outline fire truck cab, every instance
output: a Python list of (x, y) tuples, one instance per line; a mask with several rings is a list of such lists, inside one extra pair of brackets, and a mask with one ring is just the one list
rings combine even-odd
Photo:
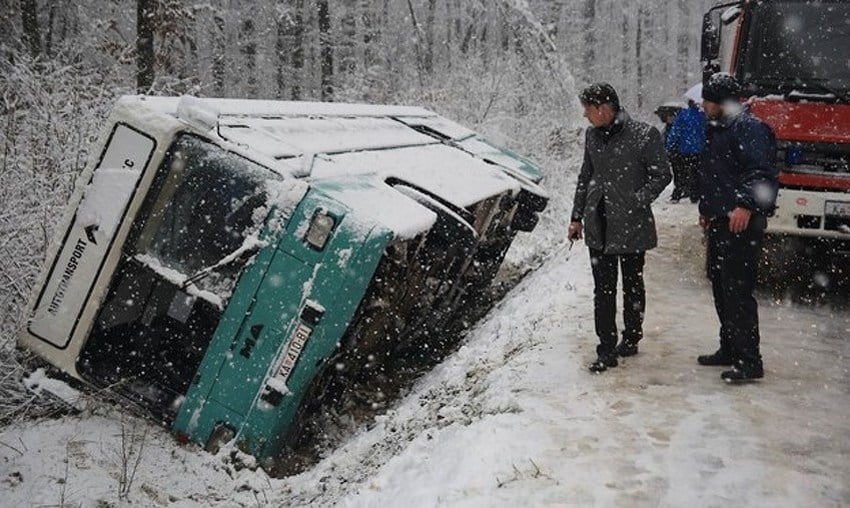
[(769, 220), (766, 250), (768, 264), (782, 272), (804, 248), (812, 248), (832, 254), (850, 254), (850, 3), (838, 0), (744, 0), (719, 4), (704, 15), (701, 53), (705, 80), (716, 71), (724, 71), (734, 75), (744, 87), (743, 100), (748, 98), (751, 112), (771, 126), (777, 137), (780, 187), (775, 215)]

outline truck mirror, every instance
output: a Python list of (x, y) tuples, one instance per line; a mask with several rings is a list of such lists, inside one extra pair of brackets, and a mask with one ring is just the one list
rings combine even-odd
[(723, 12), (720, 18), (724, 26), (730, 24), (739, 18), (743, 11), (740, 6), (733, 6)]
[(709, 12), (703, 16), (701, 47), (701, 60), (706, 63), (718, 58), (719, 54), (720, 39), (719, 24), (715, 23), (714, 18), (715, 12)]

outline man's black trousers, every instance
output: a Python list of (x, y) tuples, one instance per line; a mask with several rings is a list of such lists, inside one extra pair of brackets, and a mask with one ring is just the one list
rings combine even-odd
[(720, 348), (722, 352), (727, 353), (734, 359), (743, 361), (745, 366), (760, 366), (758, 309), (757, 302), (753, 295), (757, 278), (757, 270), (766, 224), (765, 216), (753, 215), (746, 230), (736, 234), (729, 231), (729, 222), (725, 219), (716, 219), (711, 221), (708, 230), (707, 263), (708, 276), (711, 281), (716, 310), (720, 323)]
[(637, 343), (642, 337), (642, 327), (645, 309), (645, 290), (643, 272), (646, 253), (620, 254), (603, 254), (601, 250), (590, 249), (591, 264), (594, 281), (594, 307), (595, 329), (600, 341), (597, 352), (601, 356), (614, 354), (617, 341), (616, 315), (618, 264), (621, 270), (623, 282), (623, 319), (624, 325), (623, 338), (625, 342)]
[(687, 198), (694, 202), (698, 199), (697, 180), (696, 174), (699, 163), (699, 154), (686, 154), (688, 155), (673, 153), (669, 158), (673, 172), (674, 188), (671, 198), (675, 200)]

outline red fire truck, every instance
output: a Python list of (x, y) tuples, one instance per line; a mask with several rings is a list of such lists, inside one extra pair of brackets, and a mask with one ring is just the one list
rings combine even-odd
[(767, 265), (777, 274), (787, 275), (787, 269), (801, 265), (799, 255), (805, 252), (845, 256), (850, 254), (850, 3), (845, 0), (739, 0), (718, 5), (709, 10), (703, 18), (702, 59), (705, 79), (716, 71), (729, 72), (741, 82), (752, 113), (773, 127), (778, 143), (777, 161), (780, 171), (780, 186), (776, 214), (769, 221), (766, 243)]

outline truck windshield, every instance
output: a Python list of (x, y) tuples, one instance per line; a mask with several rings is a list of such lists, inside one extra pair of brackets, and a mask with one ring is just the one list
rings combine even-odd
[(170, 147), (141, 208), (89, 338), (78, 359), (78, 369), (85, 378), (104, 386), (114, 386), (167, 419), (171, 418), (197, 370), (220, 320), (226, 302), (246, 261), (239, 259), (215, 271), (191, 288), (184, 287), (185, 279), (202, 268), (211, 266), (240, 248), (251, 233), (259, 230), (266, 215), (266, 181), (277, 176), (270, 170), (195, 136), (181, 134)]
[(754, 2), (738, 69), (743, 82), (753, 84), (761, 88), (784, 92), (800, 88), (813, 92), (826, 92), (837, 89), (842, 94), (850, 88), (850, 2), (845, 1), (787, 1)]
[[(277, 176), (266, 168), (194, 136), (181, 135), (173, 144), (155, 185), (160, 187), (155, 200), (144, 214), (143, 229), (135, 244), (135, 253), (143, 259), (177, 272), (178, 276), (190, 276), (217, 263), (241, 247), (249, 235), (259, 229), (265, 216), (266, 202), (265, 181)], [(203, 281), (213, 293), (226, 296), (232, 288), (239, 263), (232, 263)]]

